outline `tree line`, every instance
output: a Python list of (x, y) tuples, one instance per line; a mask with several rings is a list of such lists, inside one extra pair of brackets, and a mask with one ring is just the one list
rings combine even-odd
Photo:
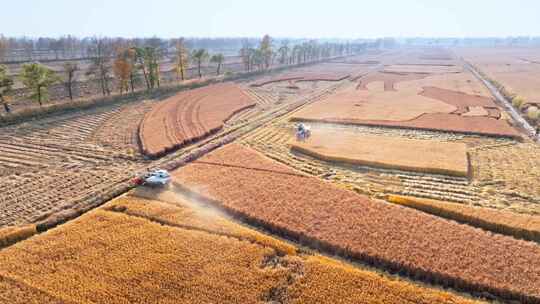
[[(205, 48), (192, 48), (185, 38), (172, 39), (167, 41), (158, 38), (140, 39), (105, 38), (94, 37), (87, 44), (87, 53), (91, 55), (89, 68), (84, 71), (87, 77), (97, 82), (103, 96), (111, 95), (115, 88), (120, 94), (134, 92), (137, 85), (143, 85), (148, 91), (161, 87), (161, 72), (160, 65), (166, 57), (172, 59), (177, 82), (187, 80), (187, 69), (194, 67), (199, 78), (203, 77), (203, 66), (209, 62), (216, 64), (216, 76), (222, 75), (225, 55), (221, 53), (211, 53)], [(244, 39), (238, 54), (246, 72), (271, 68), (274, 64), (287, 65), (298, 64), (338, 56), (342, 56), (357, 53), (370, 45), (366, 43), (323, 43), (313, 40), (296, 43), (283, 40), (277, 45), (272, 37), (265, 35), (258, 43), (252, 39)], [(38, 62), (26, 63), (22, 65), (22, 72), (19, 77), (24, 86), (31, 91), (30, 98), (42, 106), (48, 99), (48, 87), (59, 82), (64, 84), (70, 100), (74, 99), (73, 89), (81, 69), (77, 61), (66, 61), (63, 65), (61, 73), (57, 73), (48, 67)], [(14, 81), (6, 66), (0, 65), (0, 102), (8, 114), (11, 110), (9, 101)], [(7, 48), (1, 46), (3, 42), (0, 38), (0, 57)], [(116, 79), (116, 88), (111, 84)]]

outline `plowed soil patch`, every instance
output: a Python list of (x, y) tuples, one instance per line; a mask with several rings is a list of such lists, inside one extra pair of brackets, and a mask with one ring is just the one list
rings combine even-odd
[(329, 161), (335, 161), (358, 165), (363, 165), (393, 169), (460, 176), (468, 176), (468, 168), (467, 149), (465, 144), (457, 143), (448, 143), (433, 141), (405, 139), (380, 136), (363, 135), (351, 132), (342, 132), (323, 130), (313, 130), (313, 135), (305, 142), (294, 141), (290, 142), (292, 148), (317, 158)]
[[(508, 298), (540, 303), (540, 246), (529, 242), (521, 242), (509, 237), (499, 236), (409, 209), (376, 201), (333, 186), (316, 178), (306, 177), (275, 175), (255, 170), (227, 167), (217, 168), (194, 162), (173, 173), (176, 181), (192, 191), (211, 198), (224, 208), (282, 234), (382, 267), (427, 280), (474, 291), (489, 292)], [(285, 166), (272, 161), (248, 148), (232, 144), (205, 156), (203, 161), (237, 165), (250, 165), (278, 170), (286, 170)]]
[(226, 121), (236, 113), (255, 105), (254, 101), (237, 86), (231, 83), (217, 84), (180, 93), (154, 106), (150, 112), (146, 114), (140, 126), (139, 132), (143, 153), (154, 157), (162, 155), (181, 146), (200, 139), (221, 129)]

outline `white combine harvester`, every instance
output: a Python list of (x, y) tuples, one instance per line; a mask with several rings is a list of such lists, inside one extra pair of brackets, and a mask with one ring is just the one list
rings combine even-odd
[(311, 129), (310, 127), (305, 125), (302, 123), (301, 123), (296, 126), (296, 139), (299, 141), (304, 141), (308, 139), (311, 135)]
[(160, 169), (156, 169), (140, 175), (136, 176), (131, 182), (136, 185), (139, 186), (139, 185), (153, 187), (165, 187), (170, 183), (171, 179), (170, 174), (165, 170)]

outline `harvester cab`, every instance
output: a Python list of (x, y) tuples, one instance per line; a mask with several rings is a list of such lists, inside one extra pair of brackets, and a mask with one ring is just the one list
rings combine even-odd
[(167, 170), (158, 169), (156, 170), (150, 171), (144, 174), (136, 176), (132, 181), (133, 184), (138, 185), (154, 187), (163, 187), (167, 186), (170, 182), (171, 178)]

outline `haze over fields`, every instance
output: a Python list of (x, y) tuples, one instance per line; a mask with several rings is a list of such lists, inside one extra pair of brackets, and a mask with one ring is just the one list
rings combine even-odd
[(267, 33), (276, 37), (337, 38), (412, 37), (444, 37), (527, 36), (540, 35), (540, 2), (533, 0), (508, 1), (504, 0), (461, 0), (447, 1), (411, 0), (406, 1), (390, 0), (369, 1), (339, 0), (335, 1), (309, 0), (291, 1), (287, 0), (265, 1), (236, 0), (222, 1), (218, 0), (192, 1), (160, 0), (156, 1), (128, 0), (109, 1), (105, 0), (83, 1), (59, 0), (24, 0), (20, 1), (6, 1), (2, 8), (3, 13), (0, 19), (0, 33), (9, 36), (59, 36), (69, 34), (77, 36), (92, 36), (96, 35), (130, 37), (159, 36), (165, 38), (182, 36), (193, 37), (258, 37)]

